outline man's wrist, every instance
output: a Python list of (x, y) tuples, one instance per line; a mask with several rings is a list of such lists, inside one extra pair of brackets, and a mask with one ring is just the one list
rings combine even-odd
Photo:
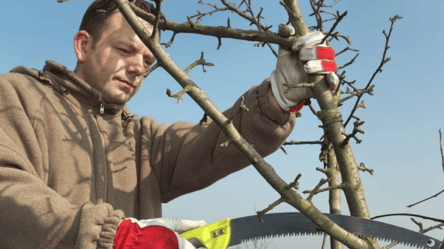
[(283, 114), (287, 114), (291, 113), (281, 108), (272, 92), (271, 87), (268, 91), (268, 99), (271, 106), (272, 106), (278, 111)]

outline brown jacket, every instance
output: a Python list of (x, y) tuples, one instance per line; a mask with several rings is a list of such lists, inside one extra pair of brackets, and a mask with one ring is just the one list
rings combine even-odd
[[(101, 115), (100, 108), (103, 103), (100, 93), (79, 78), (68, 69), (53, 61), (47, 61), (43, 71), (32, 70), (22, 66), (15, 67), (9, 74), (0, 74), (0, 248), (111, 248), (118, 222), (126, 216), (141, 219), (157, 218), (162, 216), (161, 203), (166, 203), (182, 195), (205, 188), (227, 175), (242, 169), (250, 164), (234, 146), (220, 147), (227, 137), (211, 120), (201, 126), (179, 121), (173, 125), (159, 124), (150, 117), (131, 116), (125, 106), (105, 103), (105, 111)], [(268, 155), (277, 150), (291, 132), (295, 124), (294, 114), (288, 115), (279, 113), (269, 104), (267, 94), (271, 83), (266, 79), (261, 85), (252, 87), (245, 95), (245, 103), (250, 111), (237, 116), (234, 123), (243, 136), (264, 156)], [(240, 99), (224, 115), (229, 115), (238, 109)]]

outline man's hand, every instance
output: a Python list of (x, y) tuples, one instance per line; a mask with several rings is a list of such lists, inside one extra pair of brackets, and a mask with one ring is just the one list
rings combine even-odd
[(199, 241), (189, 241), (180, 236), (179, 234), (208, 224), (205, 221), (179, 220), (178, 219), (162, 218), (142, 220), (138, 220), (133, 218), (129, 218), (121, 222), (117, 230), (114, 242), (114, 249), (124, 249), (128, 248), (137, 249), (163, 248), (178, 249), (194, 249), (197, 247), (202, 246)]
[[(325, 74), (327, 82), (333, 91), (337, 86), (340, 81), (335, 73), (337, 66), (335, 60), (335, 53), (332, 48), (320, 43), (325, 36), (320, 32), (312, 32), (301, 37), (293, 44), (292, 49), (280, 46), (279, 50), (276, 70), (272, 72), (271, 78), (272, 92), (277, 102), (282, 109), (286, 111), (299, 111), (303, 105), (302, 101), (306, 99), (316, 98), (311, 88), (293, 88), (289, 89), (284, 84), (294, 85), (300, 83), (311, 83), (307, 74)], [(292, 26), (280, 25), (279, 30), (280, 35), (286, 37), (294, 34), (294, 30)]]

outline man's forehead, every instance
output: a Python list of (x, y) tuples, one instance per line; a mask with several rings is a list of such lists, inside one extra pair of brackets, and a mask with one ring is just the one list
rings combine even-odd
[[(130, 34), (135, 34), (134, 30), (133, 30), (129, 24), (120, 12), (117, 12), (111, 16), (107, 21), (106, 29), (112, 34), (114, 35), (116, 33), (122, 32)], [(150, 34), (152, 33), (153, 27), (150, 23), (145, 21), (141, 18), (137, 17), (138, 21), (144, 26), (146, 31)]]

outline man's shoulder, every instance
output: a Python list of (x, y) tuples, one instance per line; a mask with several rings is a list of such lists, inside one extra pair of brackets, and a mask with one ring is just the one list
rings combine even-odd
[(24, 66), (17, 66), (8, 73), (0, 74), (0, 91), (5, 92), (15, 92), (18, 94), (22, 95), (24, 94), (30, 97), (37, 95), (41, 96), (44, 95), (42, 88), (44, 81), (45, 81), (41, 74), (41, 72), (35, 69), (31, 69)]
[(39, 80), (40, 74), (39, 76), (39, 71), (35, 69), (31, 69), (21, 65), (15, 67), (7, 73), (1, 74), (0, 73), (0, 78), (1, 84), (9, 84), (7, 83), (14, 84), (34, 84)]

